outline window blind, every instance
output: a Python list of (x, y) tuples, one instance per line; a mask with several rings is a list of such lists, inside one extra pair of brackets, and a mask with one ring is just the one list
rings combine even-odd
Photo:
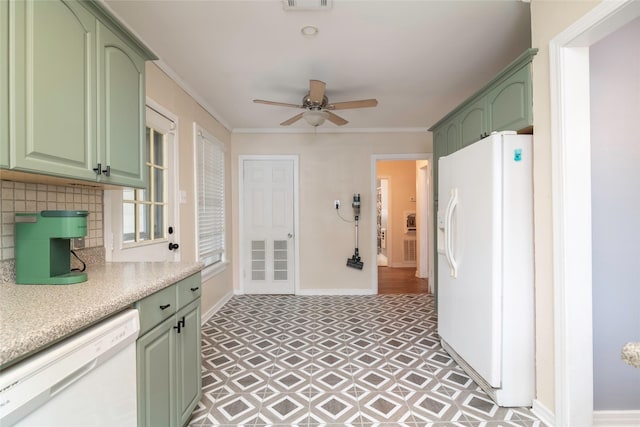
[(202, 129), (197, 129), (196, 136), (197, 198), (198, 236), (198, 259), (207, 266), (224, 260), (225, 242), (225, 201), (224, 196), (225, 192), (224, 173), (225, 168), (223, 145)]

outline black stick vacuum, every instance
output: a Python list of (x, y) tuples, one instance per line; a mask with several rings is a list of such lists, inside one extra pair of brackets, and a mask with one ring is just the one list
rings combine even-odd
[(347, 259), (346, 265), (349, 267), (361, 270), (363, 269), (363, 263), (359, 255), (358, 242), (358, 222), (360, 211), (360, 194), (355, 192), (353, 199), (352, 206), (354, 210), (355, 222), (355, 248), (354, 255), (350, 258)]

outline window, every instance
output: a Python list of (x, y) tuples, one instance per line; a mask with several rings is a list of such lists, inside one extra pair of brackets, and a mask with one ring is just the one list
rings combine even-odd
[(225, 158), (224, 145), (205, 130), (194, 123), (196, 171), (198, 242), (197, 247), (199, 260), (208, 266), (224, 263), (225, 259)]
[(123, 244), (128, 245), (157, 240), (167, 240), (167, 228), (165, 222), (167, 216), (166, 177), (165, 155), (167, 134), (157, 130), (147, 124), (146, 135), (147, 151), (149, 155), (147, 163), (149, 182), (149, 190), (143, 189), (132, 189), (128, 188), (123, 190)]
[(135, 261), (148, 261), (167, 262), (180, 261), (180, 250), (169, 250), (168, 243), (179, 244), (179, 205), (175, 202), (177, 198), (178, 144), (177, 135), (178, 117), (152, 100), (147, 98), (146, 119), (146, 148), (147, 188), (143, 189), (126, 188), (122, 189), (105, 190), (105, 206), (104, 215), (106, 260), (110, 262)]

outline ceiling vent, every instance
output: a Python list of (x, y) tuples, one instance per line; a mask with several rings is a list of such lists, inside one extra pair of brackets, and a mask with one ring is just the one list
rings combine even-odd
[(284, 8), (285, 10), (294, 11), (302, 11), (323, 10), (327, 10), (331, 9), (333, 0), (283, 0)]

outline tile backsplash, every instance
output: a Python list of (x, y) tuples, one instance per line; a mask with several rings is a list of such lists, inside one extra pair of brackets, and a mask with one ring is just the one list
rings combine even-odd
[(103, 247), (104, 243), (103, 234), (103, 189), (81, 186), (64, 186), (28, 183), (0, 180), (0, 188), (1, 192), (0, 203), (1, 222), (0, 227), (0, 261), (4, 261), (14, 259), (14, 243), (15, 213), (30, 212), (38, 212), (44, 210), (85, 210), (89, 211), (87, 222), (88, 231), (85, 240), (85, 248)]

